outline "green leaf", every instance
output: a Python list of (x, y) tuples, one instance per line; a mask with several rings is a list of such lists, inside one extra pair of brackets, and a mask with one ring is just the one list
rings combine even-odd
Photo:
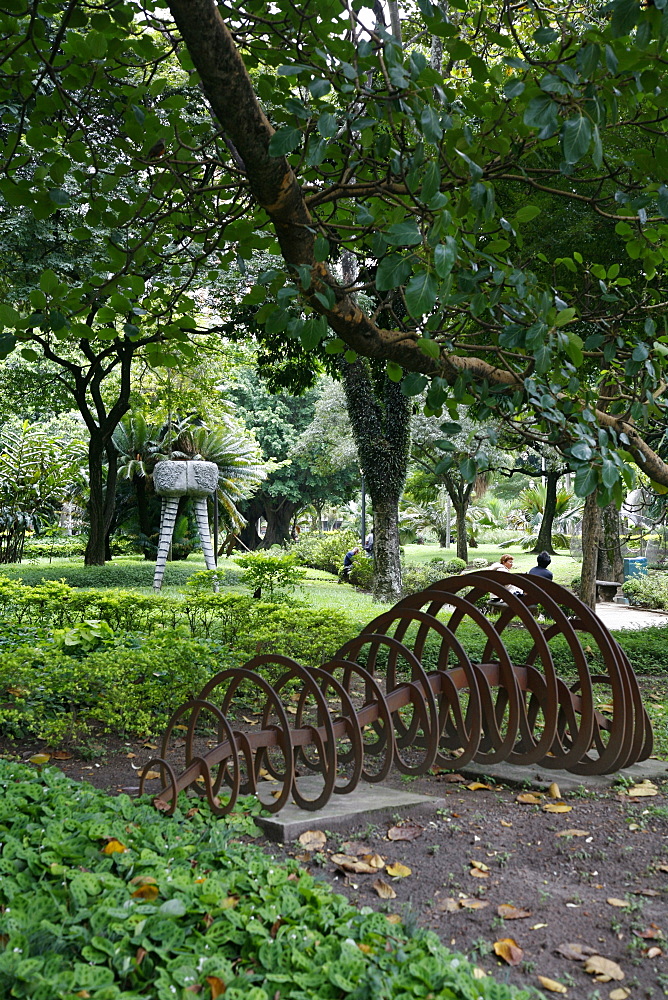
[(16, 338), (10, 334), (5, 333), (0, 336), (0, 358), (4, 359), (13, 351), (16, 345)]
[(280, 129), (272, 135), (269, 145), (269, 154), (273, 157), (279, 157), (287, 154), (295, 149), (300, 145), (302, 138), (302, 133), (299, 129), (287, 126)]
[(518, 210), (514, 217), (516, 222), (521, 223), (530, 221), (540, 214), (541, 210), (539, 207), (532, 205), (526, 205)]
[(0, 326), (5, 327), (15, 327), (20, 321), (20, 314), (12, 307), (5, 303), (0, 303)]
[(641, 7), (637, 0), (615, 0), (612, 10), (612, 16), (610, 26), (611, 33), (613, 37), (617, 37), (628, 34), (636, 24), (640, 16), (641, 11)]
[(310, 81), (308, 88), (312, 96), (317, 99), (326, 95), (331, 90), (331, 85), (329, 81), (325, 79), (318, 79)]
[(55, 291), (59, 284), (58, 278), (52, 270), (46, 269), (40, 274), (40, 287), (42, 291), (48, 295)]
[(604, 458), (603, 463), (601, 479), (605, 487), (612, 488), (619, 478), (619, 470), (616, 464), (611, 459)]
[(388, 361), (386, 368), (388, 378), (394, 382), (400, 382), (403, 377), (403, 371), (402, 367), (394, 362)]
[(438, 360), (440, 356), (440, 346), (436, 341), (422, 337), (417, 339), (417, 345), (422, 352), (433, 359)]
[(423, 110), (421, 116), (421, 124), (424, 137), (428, 141), (437, 144), (440, 140), (443, 134), (443, 129), (436, 113), (431, 106), (426, 106)]
[(463, 427), (459, 423), (450, 421), (446, 421), (440, 424), (440, 429), (446, 434), (451, 435), (455, 435), (461, 433)]
[(333, 138), (337, 133), (339, 128), (336, 117), (328, 112), (323, 112), (318, 119), (318, 131), (321, 136), (325, 138)]
[(49, 197), (53, 203), (60, 207), (65, 207), (70, 205), (71, 201), (70, 195), (64, 190), (59, 188), (49, 190)]
[(596, 489), (598, 482), (596, 467), (586, 466), (578, 469), (575, 476), (574, 485), (574, 491), (577, 496), (583, 498), (589, 495)]
[(384, 235), (388, 243), (398, 246), (411, 246), (420, 244), (422, 241), (422, 236), (416, 222), (413, 219), (391, 225)]
[(519, 79), (514, 79), (507, 82), (504, 86), (504, 96), (509, 100), (520, 96), (525, 91), (525, 82)]
[(550, 346), (545, 343), (535, 350), (535, 366), (537, 374), (544, 374), (550, 369), (552, 362), (552, 352)]
[(402, 381), (401, 386), (401, 390), (404, 395), (410, 397), (418, 395), (422, 392), (428, 383), (427, 377), (415, 372), (410, 372)]
[(568, 119), (564, 124), (561, 133), (562, 152), (567, 163), (577, 163), (587, 152), (591, 143), (592, 133), (591, 121), (583, 115)]
[(159, 908), (158, 911), (161, 915), (177, 917), (182, 916), (188, 911), (185, 904), (181, 899), (176, 898), (165, 901)]
[(594, 453), (591, 448), (586, 442), (580, 441), (575, 444), (570, 450), (571, 455), (576, 459), (580, 461), (588, 461), (592, 458)]
[(325, 344), (325, 350), (327, 354), (338, 354), (343, 353), (346, 348), (345, 342), (340, 338), (335, 338)]
[(380, 291), (387, 291), (400, 286), (404, 284), (410, 276), (412, 269), (410, 258), (402, 256), (398, 254), (391, 254), (381, 260), (376, 273), (376, 288)]
[(531, 99), (524, 113), (524, 123), (529, 126), (542, 129), (551, 126), (556, 126), (558, 119), (558, 106), (551, 96), (545, 92)]
[(455, 240), (452, 236), (447, 236), (445, 242), (436, 246), (434, 252), (434, 266), (437, 274), (440, 279), (445, 279), (451, 272), (457, 257), (457, 244)]
[(131, 107), (134, 117), (136, 121), (139, 125), (143, 125), (145, 120), (145, 113), (143, 109), (139, 106), (135, 104), (132, 104)]
[(435, 278), (427, 272), (421, 272), (410, 279), (405, 291), (406, 304), (412, 316), (418, 318), (430, 311), (436, 299), (437, 285)]
[(467, 457), (460, 462), (459, 467), (462, 478), (465, 482), (471, 482), (475, 479), (477, 472), (477, 465), (474, 459), (470, 457)]
[(554, 323), (554, 327), (562, 327), (571, 322), (576, 314), (576, 309), (571, 307), (562, 310), (558, 313)]
[(314, 249), (314, 256), (316, 261), (320, 262), (325, 261), (328, 259), (330, 252), (330, 245), (328, 240), (320, 234), (315, 240)]

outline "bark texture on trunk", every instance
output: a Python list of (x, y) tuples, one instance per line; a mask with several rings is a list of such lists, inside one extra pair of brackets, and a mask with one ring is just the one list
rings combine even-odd
[(583, 556), (581, 576), (580, 595), (581, 600), (590, 608), (595, 609), (596, 601), (596, 579), (598, 556), (598, 549), (600, 526), (600, 515), (597, 500), (597, 492), (593, 491), (585, 500), (582, 524), (582, 550)]
[(556, 513), (557, 501), (557, 488), (561, 473), (557, 470), (547, 470), (545, 474), (546, 484), (546, 493), (545, 506), (537, 540), (532, 552), (537, 553), (544, 551), (554, 555), (552, 536), (553, 525)]
[(342, 375), (348, 410), (359, 459), (371, 499), (374, 513), (374, 572), (373, 593), (377, 600), (396, 601), (401, 597), (401, 567), (398, 522), (398, 507), (407, 471), (410, 440), (410, 401), (401, 391), (400, 386), (383, 375), (379, 380), (380, 388), (375, 387), (368, 364), (359, 359), (352, 363), (342, 361)]
[(623, 560), (620, 539), (620, 514), (615, 504), (612, 503), (600, 510), (600, 525), (597, 570), (597, 578), (612, 581), (623, 582)]
[(468, 503), (464, 505), (460, 504), (455, 505), (457, 532), (457, 557), (468, 563), (468, 549), (467, 528), (466, 515)]

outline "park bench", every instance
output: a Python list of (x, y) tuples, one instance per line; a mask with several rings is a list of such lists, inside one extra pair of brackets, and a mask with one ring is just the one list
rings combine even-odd
[(595, 580), (596, 590), (596, 601), (614, 601), (623, 597), (622, 589), (623, 583), (615, 581)]

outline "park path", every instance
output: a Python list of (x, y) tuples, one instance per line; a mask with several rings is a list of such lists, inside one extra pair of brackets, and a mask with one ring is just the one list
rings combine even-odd
[(609, 602), (599, 602), (596, 606), (596, 614), (609, 629), (639, 629), (654, 626), (663, 626), (668, 625), (668, 613), (659, 612), (634, 608)]

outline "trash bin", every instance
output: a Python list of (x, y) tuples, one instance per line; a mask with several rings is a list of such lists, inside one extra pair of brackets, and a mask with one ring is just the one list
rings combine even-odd
[(623, 565), (624, 581), (631, 578), (643, 576), (647, 574), (647, 557), (635, 557), (633, 558), (623, 558)]

